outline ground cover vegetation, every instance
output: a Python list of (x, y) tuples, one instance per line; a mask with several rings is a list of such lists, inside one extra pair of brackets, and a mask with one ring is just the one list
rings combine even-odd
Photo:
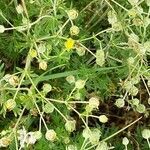
[(117, 150), (150, 150), (150, 118), (149, 120), (150, 104), (150, 0), (0, 0), (0, 149), (17, 150), (104, 150), (112, 149)]

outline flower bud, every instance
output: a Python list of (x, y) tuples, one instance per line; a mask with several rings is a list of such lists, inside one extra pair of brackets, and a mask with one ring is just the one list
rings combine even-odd
[(120, 98), (116, 100), (115, 105), (119, 108), (120, 108), (124, 107), (125, 103), (126, 102), (122, 99)]
[(140, 99), (135, 98), (131, 100), (131, 104), (135, 106), (138, 106), (140, 101), (138, 100)]
[(113, 24), (117, 22), (117, 17), (115, 12), (113, 11), (109, 11), (108, 14), (108, 22), (113, 25)]
[(73, 10), (69, 10), (67, 13), (70, 19), (73, 20), (77, 18), (78, 16), (78, 12), (76, 10), (72, 9)]
[(89, 106), (94, 109), (94, 108), (98, 109), (98, 107), (100, 103), (99, 104), (99, 99), (95, 97), (91, 97), (89, 100)]
[(47, 68), (47, 62), (45, 61), (41, 61), (39, 64), (39, 69), (41, 69), (45, 71)]
[(127, 137), (124, 137), (122, 140), (122, 144), (126, 146), (129, 144), (129, 141)]
[(108, 119), (106, 115), (100, 115), (99, 117), (99, 121), (102, 123), (104, 123), (108, 122)]
[(43, 88), (43, 92), (46, 93), (50, 92), (52, 90), (52, 86), (50, 84), (46, 83), (45, 83), (42, 88)]
[(92, 144), (98, 144), (100, 136), (101, 136), (101, 131), (99, 129), (95, 128), (96, 129), (92, 129), (90, 135), (89, 140), (91, 143)]
[(19, 4), (18, 6), (17, 4), (16, 10), (18, 14), (22, 14), (23, 12), (23, 8), (21, 4)]
[(6, 28), (2, 25), (0, 25), (0, 33), (4, 33), (5, 29)]
[(65, 127), (68, 132), (73, 132), (76, 128), (76, 121), (74, 120), (69, 120), (71, 121), (67, 121), (65, 124)]
[(53, 104), (49, 103), (48, 103), (44, 106), (43, 111), (46, 113), (52, 113), (54, 111), (54, 107)]
[(134, 18), (132, 21), (135, 26), (142, 26), (144, 23), (142, 19), (138, 18)]
[(133, 18), (135, 18), (137, 14), (137, 11), (133, 8), (128, 11), (128, 15)]
[(75, 83), (75, 77), (72, 75), (70, 75), (66, 77), (66, 81), (70, 84)]
[(77, 26), (73, 25), (70, 29), (70, 34), (73, 35), (78, 35), (80, 30), (79, 29)]
[(34, 134), (35, 138), (38, 140), (42, 137), (42, 133), (39, 131), (35, 131)]
[(134, 86), (132, 86), (132, 87), (129, 91), (129, 92), (132, 96), (136, 96), (138, 93), (138, 88)]
[(150, 137), (150, 129), (144, 129), (142, 132), (142, 137), (145, 139), (149, 139)]
[(84, 56), (86, 51), (84, 47), (78, 46), (76, 46), (76, 51), (79, 56)]
[(140, 113), (144, 113), (146, 109), (145, 106), (146, 105), (140, 104), (139, 104), (136, 109), (136, 111)]
[(9, 84), (15, 87), (19, 84), (19, 80), (18, 76), (13, 75), (12, 74), (8, 80)]
[(120, 23), (122, 22), (117, 22), (113, 24), (112, 27), (114, 31), (121, 31), (123, 28), (122, 24)]
[(46, 47), (44, 43), (40, 43), (38, 46), (38, 49), (37, 49), (39, 53), (44, 53), (46, 51)]
[(49, 130), (48, 129), (45, 135), (45, 138), (49, 141), (54, 142), (55, 141), (57, 136), (56, 137), (56, 132), (52, 129)]
[(15, 100), (11, 99), (10, 99), (6, 101), (5, 104), (5, 108), (9, 111), (13, 110), (16, 106), (16, 104)]
[(11, 141), (9, 137), (4, 137), (0, 139), (0, 147), (8, 147)]
[(77, 150), (77, 147), (74, 145), (69, 145), (66, 150)]
[(90, 137), (90, 133), (91, 133), (90, 129), (86, 128), (85, 128), (82, 133), (82, 136), (86, 139), (88, 139)]
[(85, 85), (85, 82), (87, 81), (83, 80), (80, 79), (75, 82), (75, 87), (78, 89), (83, 89)]
[(109, 150), (109, 148), (106, 142), (100, 142), (96, 148), (96, 150)]
[(97, 50), (96, 53), (96, 64), (100, 65), (98, 66), (103, 66), (103, 65), (105, 62), (105, 54), (103, 50)]

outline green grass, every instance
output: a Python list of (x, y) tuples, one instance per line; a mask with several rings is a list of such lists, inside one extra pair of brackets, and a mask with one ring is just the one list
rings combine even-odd
[(69, 1), (59, 0), (10, 0), (0, 1), (0, 106), (0, 149), (19, 150), (23, 149), (28, 150), (44, 150), (48, 149), (53, 150), (104, 150), (109, 148), (119, 150), (131, 150), (135, 149), (148, 150), (150, 147), (149, 141), (150, 135), (149, 107), (150, 103), (150, 44), (150, 4), (149, 0), (142, 1), (134, 0), (123, 1), (119, 0), (73, 0)]

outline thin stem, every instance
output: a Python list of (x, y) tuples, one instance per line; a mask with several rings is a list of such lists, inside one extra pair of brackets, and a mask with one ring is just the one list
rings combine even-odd
[(101, 142), (106, 141), (110, 139), (123, 131), (131, 126), (137, 122), (141, 119), (143, 118), (141, 117), (137, 119), (128, 125), (121, 129), (115, 133), (102, 140)]

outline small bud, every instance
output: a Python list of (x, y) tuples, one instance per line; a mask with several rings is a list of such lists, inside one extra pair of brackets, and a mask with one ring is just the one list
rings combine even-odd
[(91, 113), (93, 111), (93, 107), (91, 107), (88, 105), (86, 105), (85, 109), (87, 114)]
[(136, 98), (135, 98), (131, 100), (132, 105), (137, 106), (138, 106), (140, 101)]
[[(132, 45), (132, 41), (133, 42), (138, 43), (139, 42), (139, 38), (136, 34), (132, 33), (129, 35), (128, 42), (129, 44), (129, 41)], [(134, 44), (135, 43), (133, 43), (133, 44)]]
[(129, 141), (127, 137), (124, 137), (122, 140), (122, 144), (126, 146), (129, 144)]
[(69, 120), (71, 121), (67, 121), (65, 124), (65, 129), (69, 132), (73, 132), (76, 128), (76, 121), (74, 120)]
[(96, 129), (92, 129), (90, 135), (89, 140), (91, 143), (92, 144), (98, 144), (101, 134), (101, 131), (99, 129), (95, 128)]
[(96, 64), (100, 65), (98, 66), (103, 66), (103, 65), (105, 62), (105, 54), (103, 50), (97, 50), (96, 53)]
[(54, 110), (54, 105), (50, 103), (48, 103), (44, 106), (43, 111), (46, 113), (52, 113)]
[(52, 128), (51, 130), (47, 130), (46, 135), (45, 133), (45, 138), (49, 141), (54, 142), (55, 141), (57, 136), (56, 137), (56, 133)]
[(140, 77), (138, 76), (133, 77), (131, 80), (130, 80), (132, 84), (138, 84), (140, 81)]
[(130, 89), (131, 89), (133, 85), (131, 81), (126, 81), (125, 83), (124, 81), (123, 87), (126, 91), (130, 91)]
[(43, 92), (46, 93), (50, 92), (52, 90), (52, 86), (50, 84), (46, 83), (45, 83), (42, 88), (43, 88)]
[[(22, 18), (22, 23), (23, 25), (27, 25), (28, 23), (28, 19), (25, 17)], [(23, 31), (27, 28), (23, 27), (20, 26), (20, 32), (22, 28), (22, 32)]]
[(76, 51), (79, 56), (84, 56), (86, 51), (84, 47), (78, 46), (76, 46)]
[(120, 108), (124, 107), (125, 103), (126, 102), (122, 99), (120, 98), (116, 100), (115, 105), (119, 108)]
[(83, 89), (85, 85), (85, 82), (87, 81), (83, 80), (80, 79), (75, 82), (75, 87), (78, 89)]
[(18, 6), (17, 4), (16, 10), (18, 14), (22, 14), (23, 12), (23, 8), (21, 4), (19, 4)]
[(112, 27), (114, 31), (121, 31), (123, 28), (122, 24), (120, 23), (122, 22), (117, 22), (113, 24), (112, 23)]
[(150, 129), (144, 129), (142, 132), (142, 137), (145, 139), (149, 139), (150, 137)]
[(108, 22), (113, 25), (113, 24), (117, 22), (117, 17), (115, 12), (113, 11), (109, 11), (108, 14)]
[(90, 137), (90, 133), (91, 133), (90, 129), (86, 128), (85, 128), (82, 133), (82, 136), (86, 139), (88, 139)]
[(38, 46), (38, 49), (37, 49), (39, 53), (44, 53), (46, 51), (46, 47), (44, 43), (40, 43)]
[(134, 86), (132, 86), (132, 87), (129, 91), (129, 92), (132, 96), (136, 96), (138, 93), (138, 88)]
[(72, 75), (66, 77), (66, 81), (70, 84), (75, 83), (75, 77)]
[(144, 113), (146, 109), (145, 106), (146, 105), (140, 104), (139, 104), (136, 109), (138, 111), (136, 112), (143, 113)]
[(106, 142), (100, 142), (96, 148), (96, 150), (109, 150), (109, 148)]
[(137, 11), (133, 8), (129, 10), (128, 13), (130, 17), (135, 18), (137, 14)]
[(47, 68), (47, 62), (46, 61), (43, 61), (39, 62), (39, 69), (41, 69), (45, 71)]
[(76, 100), (80, 100), (82, 98), (82, 94), (78, 91), (79, 92), (75, 93), (74, 97)]
[(108, 122), (108, 119), (106, 115), (100, 115), (99, 117), (99, 121), (102, 123), (104, 123)]
[(73, 35), (78, 35), (80, 30), (79, 29), (77, 26), (73, 25), (70, 29), (70, 34)]
[(72, 9), (73, 10), (69, 10), (67, 13), (70, 19), (73, 20), (77, 18), (78, 16), (78, 12), (76, 10)]
[(5, 29), (6, 28), (2, 25), (0, 25), (0, 33), (4, 33)]
[(34, 108), (30, 109), (30, 111), (31, 115), (37, 117), (38, 115), (38, 110), (35, 108)]
[(43, 134), (39, 131), (35, 131), (34, 134), (34, 135), (36, 139), (37, 140), (41, 139), (42, 135)]
[(8, 137), (4, 137), (0, 139), (0, 147), (8, 147), (11, 142), (10, 138)]
[(94, 109), (94, 108), (98, 109), (98, 107), (100, 103), (99, 104), (99, 99), (95, 97), (93, 97), (89, 99), (89, 106)]
[(11, 99), (10, 99), (6, 101), (5, 104), (5, 108), (9, 111), (13, 110), (16, 106), (16, 104), (15, 100)]
[(135, 26), (142, 26), (144, 23), (142, 19), (138, 18), (134, 18), (132, 21)]
[(19, 80), (18, 76), (13, 75), (12, 74), (8, 80), (9, 84), (15, 87), (19, 84)]
[(65, 137), (64, 139), (64, 143), (67, 144), (71, 143), (70, 142), (70, 141), (69, 137)]
[(69, 145), (66, 150), (77, 150), (77, 147), (74, 145)]

